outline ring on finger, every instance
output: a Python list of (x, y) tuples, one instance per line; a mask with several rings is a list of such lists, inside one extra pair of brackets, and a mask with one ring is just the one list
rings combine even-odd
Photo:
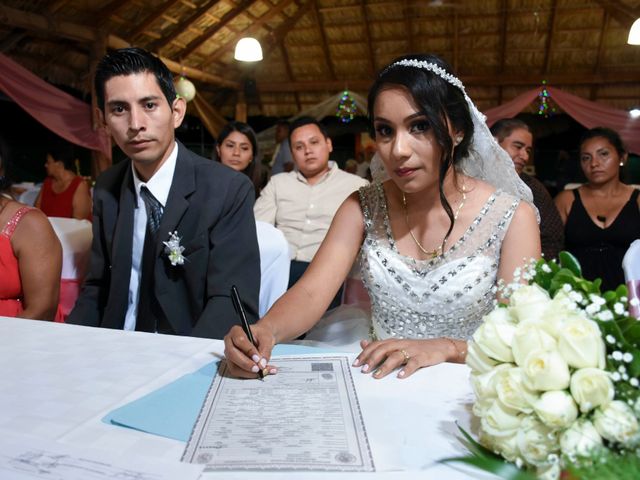
[(401, 350), (397, 350), (403, 355), (404, 359), (403, 364), (407, 364), (411, 357), (405, 349), (399, 349)]

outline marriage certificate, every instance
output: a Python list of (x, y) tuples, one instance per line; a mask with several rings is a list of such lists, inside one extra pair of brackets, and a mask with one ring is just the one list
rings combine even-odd
[(307, 355), (291, 357), (275, 357), (271, 361), (278, 366), (278, 374), (265, 376), (264, 381), (229, 378), (226, 374), (226, 363), (222, 363), (208, 393), (183, 456), (183, 461), (206, 465), (206, 470), (289, 470), (358, 472), (375, 470), (370, 447), (355, 389), (348, 357), (340, 355)]

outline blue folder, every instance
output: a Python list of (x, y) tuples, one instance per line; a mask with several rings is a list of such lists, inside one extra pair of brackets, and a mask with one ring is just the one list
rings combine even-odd
[[(101, 420), (105, 423), (133, 429), (186, 442), (188, 440), (213, 378), (216, 374), (219, 361), (213, 361), (195, 372), (184, 375), (171, 383), (109, 413)], [(276, 345), (272, 355), (292, 355), (314, 353), (336, 353), (330, 350), (294, 345)]]

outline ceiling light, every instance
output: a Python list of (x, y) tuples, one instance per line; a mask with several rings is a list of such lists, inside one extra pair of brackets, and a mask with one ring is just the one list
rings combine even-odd
[(235, 48), (234, 58), (239, 61), (250, 62), (261, 61), (263, 58), (262, 49), (260, 43), (254, 38), (250, 37), (246, 37), (239, 40)]
[(640, 45), (640, 18), (638, 18), (633, 24), (629, 32), (627, 43), (633, 45)]
[(633, 119), (640, 117), (640, 107), (635, 107), (631, 109), (630, 108), (629, 114)]

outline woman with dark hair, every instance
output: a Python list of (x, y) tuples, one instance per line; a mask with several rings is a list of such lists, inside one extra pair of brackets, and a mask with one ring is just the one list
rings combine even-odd
[(224, 126), (218, 137), (216, 149), (217, 155), (216, 160), (229, 167), (237, 171), (245, 173), (253, 183), (255, 191), (256, 197), (258, 196), (262, 185), (262, 172), (261, 165), (257, 158), (258, 156), (258, 150), (257, 139), (255, 133), (251, 127), (245, 123), (237, 121), (233, 121)]
[(585, 278), (592, 280), (596, 278), (602, 278), (601, 291), (612, 290), (625, 283), (622, 262), (625, 253), (634, 240), (640, 238), (640, 205), (639, 192), (631, 186), (625, 184), (620, 181), (620, 171), (627, 159), (627, 152), (619, 135), (611, 129), (599, 127), (587, 131), (580, 140), (580, 165), (587, 180), (585, 184), (574, 190), (565, 190), (557, 195), (555, 202), (565, 227), (565, 245), (567, 250), (574, 254), (581, 264)]
[(62, 249), (58, 239), (45, 215), (40, 211), (17, 202), (8, 194), (11, 183), (5, 174), (7, 159), (7, 153), (0, 139), (0, 316), (19, 317), (32, 319), (53, 320), (57, 310), (62, 260)]
[[(513, 282), (515, 269), (540, 254), (539, 229), (530, 191), (519, 179), (506, 152), (499, 147), (461, 83), (442, 60), (430, 54), (399, 58), (379, 74), (368, 95), (369, 119), (383, 168), (372, 162), (373, 183), (350, 196), (340, 208), (323, 243), (303, 277), (252, 328), (259, 349), (254, 348), (235, 326), (225, 338), (227, 360), (235, 376), (254, 376), (267, 365), (273, 344), (294, 338), (316, 324), (359, 254), (362, 266), (362, 277), (372, 302), (371, 338), (360, 343), (363, 350), (353, 364), (380, 379), (399, 367), (398, 377), (405, 378), (420, 368), (443, 362), (465, 362), (468, 340), (494, 305), (497, 281)], [(276, 367), (267, 367), (269, 373), (276, 373)]]
[(41, 209), (47, 216), (52, 217), (74, 218), (79, 219), (91, 219), (92, 202), (89, 188), (84, 179), (75, 173), (75, 158), (72, 146), (61, 142), (52, 147), (47, 154), (45, 165), (47, 176), (35, 203), (36, 207)]

